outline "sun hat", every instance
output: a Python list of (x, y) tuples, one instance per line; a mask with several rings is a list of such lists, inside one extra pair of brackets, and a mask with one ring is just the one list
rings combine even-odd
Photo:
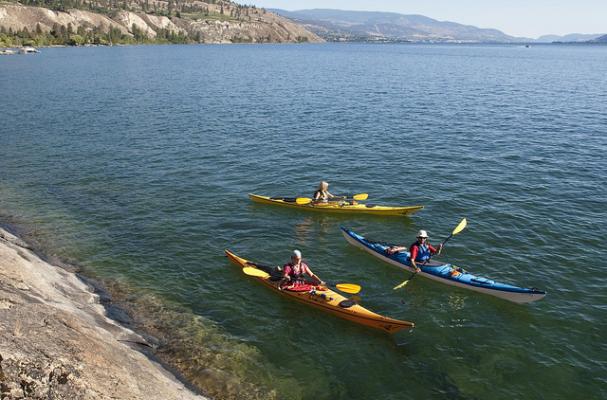
[(424, 230), (420, 230), (417, 235), (418, 238), (428, 238), (428, 235), (426, 231)]
[(302, 254), (300, 250), (294, 250), (293, 252), (293, 256), (297, 258), (302, 258)]

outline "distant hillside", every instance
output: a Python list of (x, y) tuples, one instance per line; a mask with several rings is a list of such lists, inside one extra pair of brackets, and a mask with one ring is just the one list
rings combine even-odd
[(602, 36), (601, 36), (592, 40), (591, 41), (591, 42), (598, 43), (607, 43), (607, 34)]
[(278, 9), (271, 9), (276, 13), (299, 23), (326, 40), (339, 41), (354, 41), (359, 40), (368, 41), (463, 42), (514, 42), (531, 41), (531, 39), (519, 38), (507, 35), (497, 29), (483, 29), (471, 26), (445, 21), (439, 21), (420, 15), (407, 15), (395, 13), (383, 12), (348, 11), (325, 9), (317, 9), (294, 11), (289, 11)]
[(303, 27), (285, 18), (254, 6), (243, 6), (229, 1), (211, 0), (204, 2), (193, 0), (168, 1), (158, 0), (23, 0), (19, 3), (0, 0), (0, 48), (27, 44), (40, 46), (58, 44), (83, 45), (92, 44), (141, 43), (252, 43), (277, 42), (319, 42), (323, 40)]
[(554, 35), (546, 35), (542, 36), (534, 41), (541, 43), (564, 42), (584, 42), (593, 40), (601, 36), (603, 34), (587, 34), (571, 33), (573, 34), (562, 35), (564, 36)]

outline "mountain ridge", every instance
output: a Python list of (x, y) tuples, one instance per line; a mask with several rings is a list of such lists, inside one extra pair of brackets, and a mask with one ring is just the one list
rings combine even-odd
[(573, 33), (563, 35), (543, 35), (534, 40), (535, 42), (540, 43), (564, 42), (571, 43), (580, 43), (585, 42), (592, 41), (596, 39), (602, 35), (601, 33), (597, 34), (589, 34)]
[(449, 21), (439, 21), (423, 15), (373, 11), (349, 11), (330, 9), (315, 9), (292, 11), (277, 9), (268, 9), (302, 25), (311, 31), (329, 41), (345, 41), (370, 40), (436, 42), (492, 42), (496, 43), (533, 41), (533, 39), (510, 36), (496, 29), (486, 28), (480, 28)]

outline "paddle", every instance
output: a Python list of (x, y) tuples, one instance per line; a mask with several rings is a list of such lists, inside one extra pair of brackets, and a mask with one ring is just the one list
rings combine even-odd
[[(349, 283), (337, 283), (339, 284), (332, 285), (342, 292), (351, 294), (355, 294), (359, 293), (362, 289), (360, 285)], [(271, 275), (257, 268), (249, 267), (245, 267), (241, 270), (247, 275), (257, 277), (264, 279), (268, 279)]]
[[(295, 202), (299, 205), (306, 205), (312, 203), (314, 200), (310, 198), (301, 197), (297, 197)], [(368, 194), (366, 193), (359, 193), (361, 194), (356, 194), (351, 197), (352, 200), (360, 201), (367, 200), (368, 198)], [(347, 199), (350, 197), (346, 196), (336, 196), (334, 198), (343, 199)]]
[[(452, 232), (441, 244), (441, 246), (444, 246), (446, 242), (459, 233), (463, 230), (464, 230), (467, 225), (467, 221), (465, 217), (461, 221)], [(417, 269), (408, 279), (393, 288), (393, 290), (396, 290), (405, 286), (417, 275)], [(423, 265), (428, 261), (425, 261), (422, 265)]]
[(341, 196), (335, 196), (335, 198), (350, 199), (358, 201), (362, 201), (367, 200), (369, 195), (366, 193), (358, 193), (360, 194), (355, 194), (351, 196), (347, 195)]

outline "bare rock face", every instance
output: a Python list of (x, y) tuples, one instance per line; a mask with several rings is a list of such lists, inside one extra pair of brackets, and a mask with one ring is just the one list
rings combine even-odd
[[(324, 42), (320, 37), (298, 24), (272, 13), (256, 9), (245, 19), (235, 19), (189, 18), (170, 17), (123, 10), (113, 13), (111, 17), (84, 10), (72, 9), (65, 12), (53, 11), (45, 8), (25, 6), (15, 3), (0, 3), (0, 27), (20, 31), (26, 28), (31, 32), (35, 30), (38, 25), (43, 32), (50, 32), (54, 25), (71, 26), (74, 31), (81, 27), (87, 30), (97, 29), (107, 33), (111, 27), (118, 28), (126, 36), (134, 36), (133, 27), (151, 39), (156, 38), (160, 30), (186, 35), (193, 40), (209, 43), (253, 43)], [(218, 12), (219, 5), (194, 2), (206, 9)], [(237, 8), (227, 5), (222, 10), (226, 13), (232, 12)]]
[(22, 242), (6, 231), (0, 229), (0, 396), (1, 400), (26, 399), (160, 399), (204, 399), (190, 391), (172, 375), (143, 354), (127, 345), (131, 343), (147, 344), (145, 339), (107, 318), (95, 294), (74, 274), (46, 263), (28, 249), (21, 246)]
[(117, 23), (108, 17), (104, 15), (82, 10), (70, 10), (66, 12), (53, 11), (45, 8), (23, 6), (19, 4), (7, 3), (0, 3), (0, 26), (15, 31), (19, 31), (26, 28), (31, 32), (35, 30), (37, 23), (43, 32), (50, 32), (55, 24), (67, 27), (70, 23), (74, 30), (81, 26), (87, 29), (91, 29), (99, 26), (103, 31), (107, 31), (111, 26), (120, 29), (122, 33), (129, 34), (128, 29), (124, 26)]

